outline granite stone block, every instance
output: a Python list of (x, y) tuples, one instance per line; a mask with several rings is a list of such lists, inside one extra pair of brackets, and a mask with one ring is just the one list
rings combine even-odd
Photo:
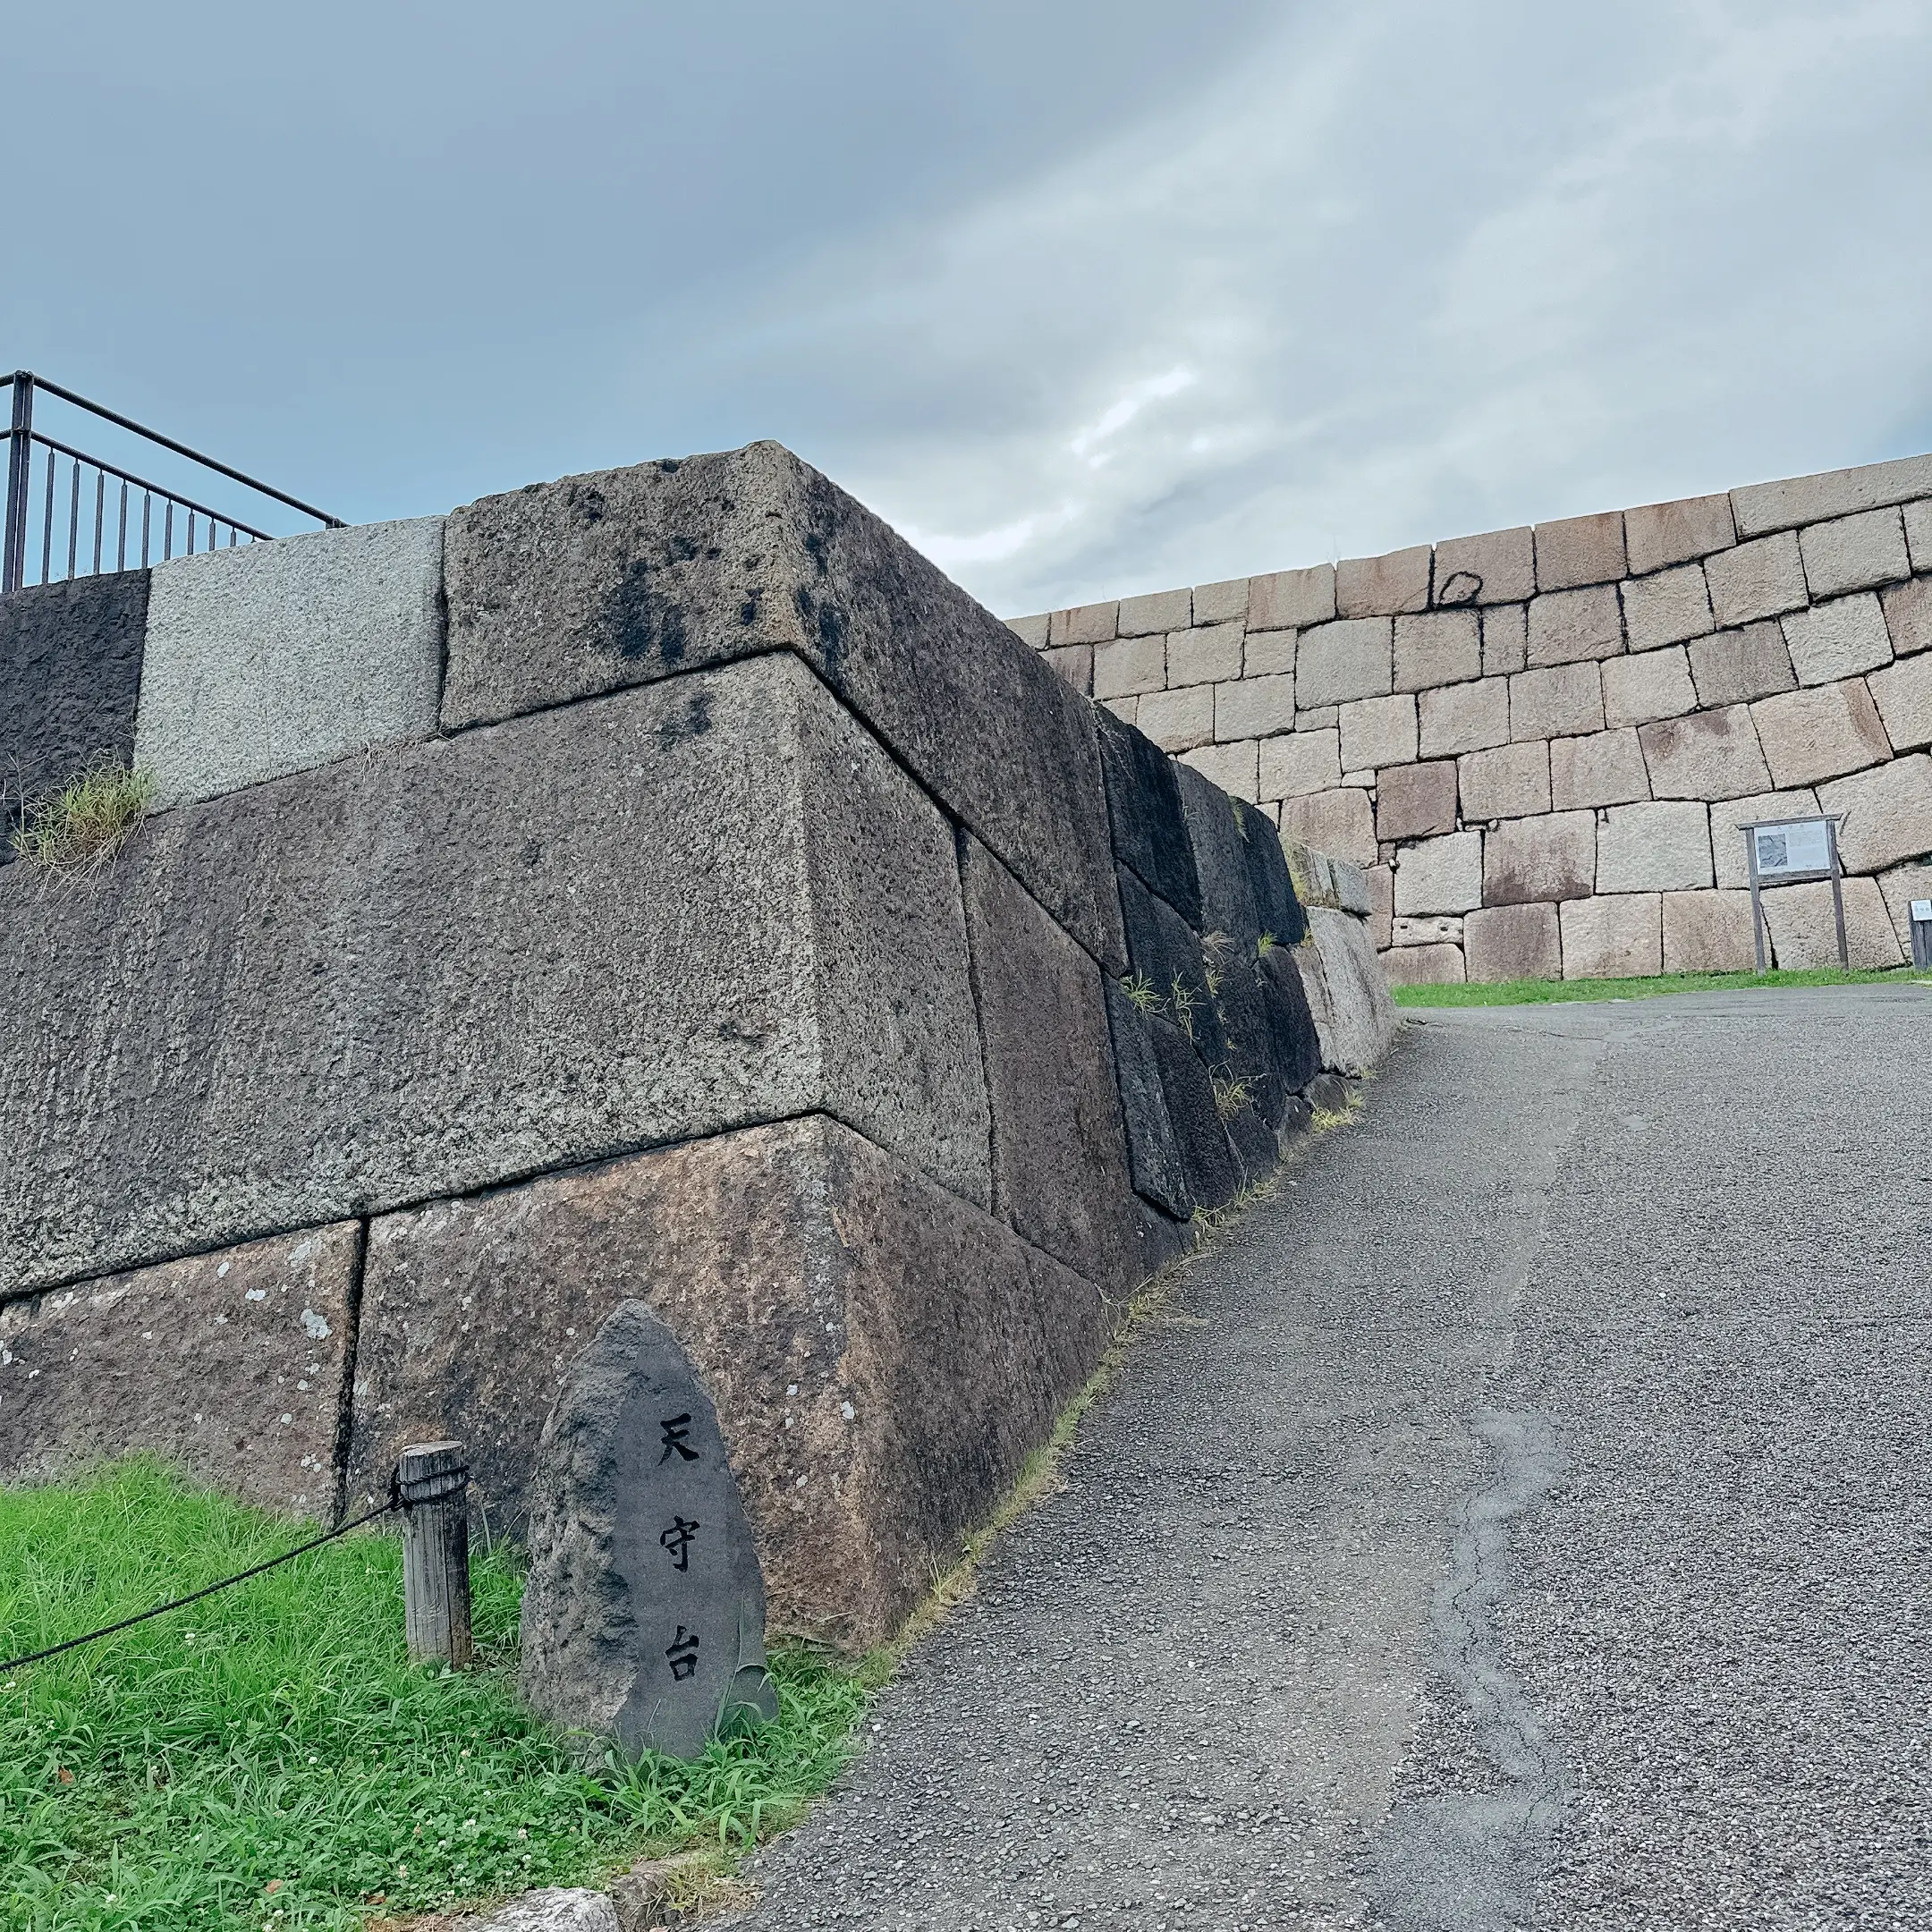
[(1352, 787), (1282, 800), (1279, 826), (1284, 837), (1291, 837), (1319, 852), (1330, 853), (1364, 866), (1374, 866), (1379, 856), (1370, 802), (1366, 790)]
[(1661, 921), (1659, 896), (1656, 892), (1619, 895), (1605, 894), (1567, 902), (1559, 908), (1564, 977), (1571, 979), (1655, 976), (1661, 970)]
[(1538, 589), (1544, 592), (1614, 582), (1626, 574), (1627, 568), (1623, 515), (1619, 511), (1571, 518), (1535, 526), (1534, 536)]
[(1867, 591), (1790, 614), (1782, 620), (1783, 634), (1801, 687), (1822, 685), (1872, 670), (1890, 661), (1893, 656), (1888, 631), (1877, 597)]
[(1305, 707), (1343, 703), (1392, 691), (1393, 622), (1386, 616), (1337, 621), (1304, 631), (1297, 646), (1297, 681), (1301, 703)]
[(1205, 684), (1143, 694), (1136, 709), (1135, 727), (1168, 754), (1175, 753), (1214, 742), (1215, 686)]
[(1184, 1223), (1192, 1216), (1196, 1204), (1190, 1190), (1181, 1148), (1162, 1085), (1160, 1059), (1155, 1046), (1153, 1017), (1130, 997), (1119, 983), (1109, 980), (1105, 991), (1131, 1176), (1137, 1194), (1167, 1219)]
[(1099, 740), (1114, 856), (1192, 925), (1199, 927), (1200, 913), (1199, 887), (1174, 764), (1151, 740), (1136, 730), (1102, 716)]
[(1357, 1078), (1377, 1066), (1393, 1044), (1400, 1022), (1364, 921), (1352, 915), (1326, 907), (1310, 907), (1309, 941), (1285, 951), (1301, 977), (1319, 1042), (1326, 1072)]
[(1713, 620), (1703, 571), (1698, 564), (1688, 564), (1647, 577), (1630, 580), (1622, 586), (1623, 613), (1630, 650), (1642, 653), (1702, 636), (1713, 629)]
[(1539, 595), (1528, 607), (1528, 665), (1537, 667), (1614, 657), (1623, 650), (1622, 623), (1615, 585), (1607, 584)]
[(1561, 979), (1562, 961), (1557, 909), (1553, 903), (1527, 902), (1471, 911), (1463, 922), (1463, 944), (1466, 976), (1471, 981), (1494, 983), (1523, 979)]
[(1819, 804), (1825, 813), (1846, 815), (1838, 835), (1841, 863), (1847, 871), (1875, 873), (1903, 860), (1915, 860), (1932, 854), (1932, 757), (1917, 751), (1885, 765), (1818, 785)]
[(1181, 754), (1182, 760), (1201, 772), (1229, 795), (1247, 802), (1258, 802), (1258, 742), (1250, 739), (1199, 747)]
[(1932, 649), (1932, 577), (1920, 577), (1906, 584), (1893, 587), (1882, 593), (1881, 603), (1894, 651), (1900, 657)]
[(1440, 944), (1462, 945), (1465, 920), (1461, 916), (1426, 916), (1418, 918), (1396, 917), (1392, 923), (1392, 944), (1397, 947), (1407, 948)]
[(1339, 726), (1333, 729), (1311, 731), (1302, 730), (1262, 740), (1259, 750), (1258, 788), (1264, 801), (1311, 793), (1340, 785), (1341, 777)]
[(1506, 742), (1509, 739), (1509, 684), (1504, 677), (1486, 677), (1480, 681), (1419, 693), (1419, 753), (1425, 758), (1452, 756)]
[(1920, 656), (1902, 660), (1869, 675), (1866, 682), (1894, 750), (1902, 752), (1932, 744), (1932, 657)]
[(1340, 751), (1343, 772), (1365, 771), (1413, 761), (1417, 755), (1417, 712), (1415, 697), (1408, 692), (1342, 704), (1340, 710)]
[(1467, 830), (1421, 841), (1399, 853), (1394, 879), (1394, 907), (1397, 917), (1464, 913), (1484, 903), (1484, 835), (1479, 831)]
[[(1261, 934), (1282, 945), (1298, 945), (1307, 932), (1305, 911), (1295, 886), (1283, 835), (1262, 814), (1236, 809), (1236, 821), (1242, 835), (1249, 878)], [(1341, 902), (1352, 904), (1352, 887), (1360, 899), (1360, 910), (1366, 912), (1366, 885), (1356, 878), (1345, 855), (1328, 854), (1329, 866)]]
[(1441, 606), (1525, 603), (1536, 591), (1533, 536), (1530, 528), (1523, 527), (1446, 540), (1436, 546), (1434, 572), (1435, 602)]
[(1510, 736), (1515, 741), (1526, 741), (1600, 732), (1605, 726), (1600, 669), (1594, 661), (1530, 670), (1509, 679)]
[(1864, 682), (1857, 678), (1842, 682), (1770, 696), (1749, 707), (1775, 787), (1784, 789), (1809, 784), (1885, 761), (1893, 750)]
[(1189, 1194), (1199, 1209), (1224, 1206), (1242, 1186), (1245, 1174), (1222, 1117), (1211, 1075), (1192, 1042), (1164, 1016), (1147, 1016), (1144, 1025), (1158, 1070), (1161, 1089)]
[(1429, 601), (1431, 549), (1425, 544), (1373, 558), (1343, 560), (1335, 566), (1336, 613), (1342, 619), (1384, 616), (1426, 610)]
[(1699, 703), (1706, 708), (1716, 708), (1796, 688), (1796, 679), (1779, 623), (1767, 619), (1737, 631), (1729, 631), (1693, 641), (1688, 648), (1690, 668)]
[(1905, 503), (1902, 513), (1910, 556), (1913, 571), (1921, 576), (1932, 572), (1932, 498)]
[(1394, 686), (1396, 691), (1413, 691), (1479, 677), (1481, 672), (1480, 626), (1476, 609), (1439, 610), (1396, 616), (1394, 628)]
[(1458, 761), (1462, 818), (1468, 821), (1490, 820), (1547, 813), (1551, 808), (1550, 748), (1543, 741), (1536, 741), (1468, 754)]
[[(1835, 914), (1830, 881), (1819, 881), (1766, 890), (1761, 902), (1775, 967), (1785, 970), (1838, 966)], [(1853, 970), (1882, 970), (1902, 964), (1905, 958), (1877, 882), (1870, 877), (1847, 877), (1841, 881), (1849, 967)]]
[(1653, 798), (1715, 801), (1767, 791), (1772, 782), (1748, 706), (1741, 705), (1644, 724), (1638, 730)]
[[(1200, 933), (1224, 936), (1240, 956), (1252, 957), (1262, 928), (1256, 901), (1244, 824), (1258, 815), (1240, 811), (1227, 795), (1191, 767), (1179, 765), (1175, 772), (1200, 892)], [(1269, 839), (1275, 836), (1271, 827), (1264, 827)]]
[(1551, 802), (1557, 812), (1643, 801), (1651, 797), (1648, 777), (1637, 731), (1628, 728), (1554, 741), (1549, 745)]
[(1629, 804), (1609, 809), (1598, 831), (1596, 886), (1598, 894), (1682, 890), (1711, 886), (1714, 879), (1707, 807), (1692, 800)]
[(1335, 567), (1330, 564), (1312, 567), (1275, 572), (1249, 579), (1245, 623), (1251, 631), (1299, 630), (1326, 623), (1337, 616)]
[(1606, 663), (1601, 671), (1606, 726), (1612, 731), (1660, 718), (1677, 716), (1697, 709), (1699, 698), (1690, 675), (1687, 653), (1682, 646), (1649, 650), (1641, 655)]
[(1710, 973), (1752, 970), (1756, 962), (1749, 892), (1720, 891), (1668, 891), (1661, 896), (1662, 970), (1666, 973)]
[(1105, 602), (1058, 610), (1050, 614), (1049, 640), (1053, 645), (1101, 645), (1117, 637), (1117, 602)]
[(1897, 508), (1885, 508), (1809, 526), (1799, 530), (1801, 552), (1812, 599), (1824, 600), (1900, 581), (1911, 575), (1902, 515)]
[(1101, 700), (1140, 695), (1163, 689), (1167, 682), (1165, 637), (1158, 635), (1114, 640), (1087, 647), (1093, 651), (1093, 697)]
[(1221, 742), (1262, 738), (1295, 728), (1295, 679), (1291, 675), (1261, 676), (1241, 679), (1215, 685), (1216, 738)]
[(1932, 495), (1932, 454), (1737, 488), (1730, 492), (1740, 537), (1750, 537)]
[(1147, 997), (1186, 1032), (1208, 1067), (1217, 1067), (1227, 1056), (1214, 1008), (1201, 935), (1123, 868), (1120, 878), (1125, 928), (1128, 936), (1131, 972)]
[(1122, 638), (1185, 631), (1195, 622), (1191, 590), (1184, 588), (1121, 599), (1116, 611), (1115, 634)]
[(1737, 538), (1728, 496), (1722, 494), (1642, 506), (1623, 513), (1629, 569), (1634, 573), (1649, 573), (1732, 547)]
[(1462, 947), (1458, 944), (1442, 943), (1401, 946), (1380, 955), (1385, 979), (1391, 985), (1446, 984), (1462, 982), (1466, 977)]
[(1292, 674), (1298, 632), (1291, 631), (1264, 632), (1248, 631), (1243, 638), (1241, 675), (1252, 678)]
[(1369, 904), (1368, 917), (1372, 944), (1379, 950), (1391, 944), (1394, 911), (1394, 863), (1385, 863), (1365, 870), (1363, 876)]
[(1505, 675), (1523, 670), (1528, 663), (1528, 614), (1526, 604), (1510, 604), (1481, 611), (1482, 667), (1485, 677)]
[(1093, 693), (1094, 648), (1089, 646), (1071, 646), (1046, 650), (1042, 653), (1043, 660), (1074, 691), (1083, 696), (1091, 697)]
[(1041, 613), (1006, 619), (1009, 629), (1025, 643), (1036, 650), (1046, 650), (1050, 645), (1050, 613)]
[(1703, 564), (1715, 623), (1718, 628), (1733, 628), (1805, 607), (1809, 597), (1796, 536), (1789, 531), (1736, 547), (1707, 558)]
[(1487, 835), (1480, 904), (1494, 907), (1586, 897), (1594, 890), (1597, 822), (1594, 812), (1573, 811), (1504, 822)]
[(1375, 809), (1377, 836), (1381, 843), (1404, 841), (1455, 831), (1457, 824), (1457, 765), (1445, 760), (1390, 767), (1380, 774)]
[(1911, 953), (1911, 907), (1912, 901), (1932, 900), (1932, 862), (1911, 862), (1888, 870), (1877, 881), (1892, 920), (1903, 959), (1910, 960)]
[(1172, 631), (1166, 638), (1166, 682), (1173, 687), (1240, 679), (1243, 673), (1243, 629), (1238, 623)]
[(1191, 622), (1199, 624), (1214, 624), (1230, 622), (1247, 622), (1250, 606), (1250, 580), (1242, 578), (1193, 587)]

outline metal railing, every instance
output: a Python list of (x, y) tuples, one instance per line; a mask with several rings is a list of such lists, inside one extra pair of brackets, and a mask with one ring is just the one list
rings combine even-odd
[(13, 393), (7, 428), (0, 434), (6, 446), (4, 547), (0, 551), (0, 596), (29, 586), (134, 567), (242, 543), (272, 540), (272, 533), (188, 495), (184, 488), (161, 484), (47, 435), (33, 426), (36, 394), (54, 397), (150, 445), (329, 528), (343, 528), (343, 521), (26, 370), (0, 379)]

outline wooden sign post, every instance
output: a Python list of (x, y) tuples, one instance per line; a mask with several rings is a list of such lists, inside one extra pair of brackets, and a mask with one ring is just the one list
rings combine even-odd
[(462, 1443), (442, 1442), (406, 1446), (397, 1467), (397, 1492), (403, 1512), (405, 1630), (409, 1656), (412, 1661), (445, 1661), (454, 1668), (467, 1668), (473, 1661), (468, 1563), (467, 1471)]

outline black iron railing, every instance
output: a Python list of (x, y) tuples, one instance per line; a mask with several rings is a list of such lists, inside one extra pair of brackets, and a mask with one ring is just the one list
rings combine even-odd
[(185, 487), (160, 484), (45, 433), (33, 423), (36, 394), (55, 398), (152, 447), (328, 528), (343, 527), (341, 520), (30, 372), (19, 371), (0, 380), (13, 394), (4, 436), (6, 450), (4, 544), (0, 557), (0, 595), (32, 585), (134, 567), (211, 549), (272, 539), (272, 533), (188, 494)]

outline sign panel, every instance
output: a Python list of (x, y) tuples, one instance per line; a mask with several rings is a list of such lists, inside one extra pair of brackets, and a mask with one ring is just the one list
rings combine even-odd
[(1913, 900), (1911, 903), (1911, 916), (1913, 920), (1932, 922), (1932, 900)]
[(1774, 826), (1761, 826), (1751, 828), (1757, 874), (1767, 880), (1805, 873), (1830, 873), (1831, 859), (1828, 821), (1822, 818)]

